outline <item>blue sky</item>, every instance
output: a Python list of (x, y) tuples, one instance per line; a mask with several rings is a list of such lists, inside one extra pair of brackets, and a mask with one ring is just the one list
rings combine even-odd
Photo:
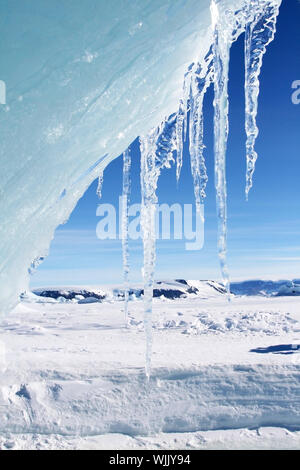
[[(232, 279), (265, 278), (300, 278), (300, 105), (293, 104), (291, 100), (293, 81), (300, 80), (300, 3), (296, 0), (283, 0), (274, 42), (269, 46), (263, 62), (258, 121), (260, 132), (256, 147), (259, 156), (254, 177), (254, 184), (247, 203), (244, 196), (245, 175), (244, 84), (243, 38), (233, 45), (231, 53), (229, 90), (230, 100), (230, 131), (227, 156), (228, 208), (228, 263)], [(67, 224), (58, 228), (50, 249), (50, 254), (34, 275), (31, 282), (32, 286), (118, 283), (122, 282), (122, 263), (121, 242), (117, 240), (97, 240), (96, 227), (99, 219), (96, 215), (96, 209), (99, 203), (96, 193), (97, 182), (94, 182), (77, 205)], [(220, 279), (216, 245), (217, 240), (213, 160), (213, 94), (211, 88), (205, 98), (204, 110), (205, 120), (205, 154), (209, 179), (205, 209), (205, 240), (203, 249), (198, 251), (186, 251), (184, 241), (158, 241), (156, 278)], [(194, 203), (194, 197), (188, 153), (185, 147), (184, 161), (180, 183), (176, 188), (175, 168), (163, 171), (159, 183), (158, 195), (160, 203)], [(105, 169), (102, 202), (117, 205), (122, 186), (122, 159), (118, 158)], [(131, 278), (133, 282), (141, 281), (142, 251), (141, 242), (130, 242)], [(139, 173), (139, 148), (136, 140), (132, 146), (132, 202), (140, 202)]]

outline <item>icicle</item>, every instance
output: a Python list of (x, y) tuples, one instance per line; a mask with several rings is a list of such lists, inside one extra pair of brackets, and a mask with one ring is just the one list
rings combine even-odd
[(103, 179), (103, 172), (102, 169), (98, 177), (98, 183), (96, 193), (99, 199), (103, 198), (102, 197), (102, 193)]
[(179, 182), (181, 170), (182, 169), (183, 153), (183, 129), (184, 123), (186, 118), (183, 103), (183, 101), (181, 101), (177, 117), (176, 124), (176, 131), (177, 149), (176, 170), (176, 177), (177, 183)]
[(141, 222), (143, 237), (144, 259), (143, 273), (144, 285), (144, 324), (146, 339), (146, 375), (149, 380), (151, 369), (152, 339), (152, 305), (154, 276), (156, 256), (156, 210), (157, 200), (156, 191), (159, 176), (162, 168), (170, 168), (172, 161), (174, 163), (173, 152), (176, 148), (176, 115), (173, 114), (157, 128), (152, 130), (147, 136), (140, 136), (141, 166), (141, 192), (142, 196), (141, 217)]
[(155, 216), (157, 199), (156, 194), (156, 190), (159, 173), (159, 169), (156, 165), (156, 150), (157, 130), (153, 129), (148, 136), (140, 136), (141, 162), (141, 188), (142, 196), (141, 219), (141, 223), (143, 235), (144, 257), (143, 275), (144, 281), (144, 324), (146, 339), (146, 375), (149, 380), (151, 368), (152, 338), (152, 302), (155, 264), (156, 254), (155, 250), (156, 242), (156, 238)]
[[(246, 112), (246, 118), (245, 125), (247, 138), (246, 145), (246, 157), (247, 161), (246, 180), (246, 200), (252, 185), (252, 180), (257, 158), (257, 154), (255, 150), (255, 142), (259, 132), (256, 121), (258, 102), (259, 88), (260, 86), (259, 77), (262, 65), (263, 55), (265, 54), (267, 45), (273, 40), (276, 30), (276, 22), (279, 11), (279, 6), (272, 1), (267, 1), (262, 11), (259, 1), (257, 5), (258, 9), (258, 13), (253, 20), (246, 25), (245, 40), (245, 90)], [(251, 4), (252, 10), (254, 5)], [(249, 13), (251, 16), (251, 9)]]
[(183, 142), (186, 141), (187, 133), (187, 117), (189, 102), (189, 97), (191, 77), (191, 72), (194, 64), (191, 65), (185, 75), (183, 87), (183, 96), (180, 103), (175, 126), (176, 138), (176, 149), (177, 153), (176, 166), (176, 178), (178, 184), (180, 176), (182, 166), (183, 156)]
[(196, 205), (196, 209), (200, 214), (200, 205), (206, 196), (205, 191), (208, 178), (207, 177), (206, 167), (203, 152), (205, 147), (203, 143), (203, 102), (204, 96), (212, 80), (212, 52), (207, 56), (203, 69), (199, 64), (197, 69), (194, 73), (191, 81), (190, 100), (189, 140), (189, 146), (191, 169), (193, 180)]
[(125, 326), (128, 327), (128, 311), (129, 289), (129, 258), (128, 235), (128, 208), (130, 195), (131, 183), (130, 175), (131, 165), (131, 158), (130, 149), (127, 149), (123, 154), (123, 182), (122, 205), (122, 216), (121, 220), (122, 226), (122, 242), (123, 264), (124, 297), (125, 304), (124, 308), (124, 312)]
[(231, 35), (232, 31), (228, 28), (225, 22), (223, 23), (220, 18), (219, 6), (215, 0), (212, 0), (211, 7), (212, 21), (214, 29), (213, 57), (214, 65), (214, 85), (215, 93), (214, 104), (215, 112), (214, 123), (215, 145), (215, 176), (216, 196), (218, 223), (218, 251), (220, 262), (223, 282), (228, 294), (228, 299), (230, 294), (230, 286), (228, 270), (226, 261), (227, 241), (227, 201), (226, 178), (226, 171), (225, 167), (226, 161), (226, 153), (228, 134), (228, 110), (229, 106), (228, 97), (228, 84), (229, 54), (231, 42)]
[[(169, 167), (173, 157), (173, 150), (177, 151), (176, 177), (178, 182), (182, 166), (183, 145), (187, 132), (187, 114), (190, 110), (190, 124), (189, 128), (190, 138), (191, 169), (193, 174), (196, 203), (198, 211), (205, 196), (207, 177), (203, 151), (203, 100), (206, 91), (213, 78), (215, 93), (214, 104), (215, 112), (214, 123), (215, 145), (215, 178), (218, 224), (218, 251), (223, 281), (230, 300), (230, 284), (226, 259), (227, 245), (227, 201), (226, 178), (226, 154), (228, 135), (228, 112), (229, 106), (228, 95), (229, 47), (251, 20), (252, 25), (246, 36), (248, 54), (247, 71), (247, 81), (251, 86), (247, 93), (248, 133), (247, 150), (254, 155), (254, 144), (257, 130), (255, 121), (257, 109), (256, 101), (258, 92), (257, 83), (263, 54), (266, 46), (273, 38), (280, 0), (249, 0), (241, 10), (237, 11), (226, 7), (225, 3), (220, 0), (211, 0), (211, 11), (213, 30), (213, 46), (201, 67), (193, 63), (189, 68), (184, 80), (183, 95), (178, 112), (147, 135), (140, 138), (141, 152), (141, 181), (142, 199), (141, 220), (144, 250), (144, 321), (146, 337), (146, 376), (150, 377), (152, 341), (152, 304), (155, 262), (156, 257), (155, 248), (155, 216), (157, 200), (156, 193), (158, 178), (162, 167)], [(249, 181), (251, 180), (255, 159), (249, 163)], [(263, 32), (259, 31), (263, 25)]]

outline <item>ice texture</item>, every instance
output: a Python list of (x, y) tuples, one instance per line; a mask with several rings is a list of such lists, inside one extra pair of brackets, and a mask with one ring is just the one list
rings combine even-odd
[[(208, 55), (213, 44), (215, 68), (215, 108), (220, 117), (219, 123), (215, 118), (216, 147), (216, 180), (219, 220), (219, 250), (226, 282), (226, 194), (225, 161), (227, 130), (227, 87), (228, 57), (231, 44), (260, 14), (264, 23), (267, 9), (280, 6), (281, 0), (224, 0), (220, 1), (198, 0), (88, 0), (84, 2), (77, 0), (32, 0), (26, 3), (15, 0), (2, 0), (5, 17), (1, 23), (2, 40), (0, 46), (1, 79), (5, 81), (7, 88), (6, 106), (0, 106), (1, 120), (0, 133), (1, 145), (0, 206), (1, 216), (0, 239), (0, 313), (9, 311), (18, 301), (19, 294), (27, 289), (29, 278), (28, 268), (46, 255), (56, 227), (67, 220), (76, 203), (94, 179), (101, 176), (106, 165), (123, 152), (136, 137), (140, 134), (145, 158), (152, 144), (158, 153), (177, 148), (177, 178), (182, 164), (182, 143), (187, 131), (187, 114), (189, 110), (197, 121), (192, 123), (191, 132), (200, 151), (192, 161), (195, 169), (196, 180), (195, 193), (202, 196), (206, 181), (202, 151), (202, 99), (195, 96), (202, 90), (195, 88), (195, 72), (205, 70)], [(145, 278), (150, 299), (152, 270), (155, 253), (155, 245), (149, 236), (145, 243)], [(153, 155), (144, 167), (143, 182), (150, 181), (151, 198), (155, 201), (155, 183), (147, 173)], [(151, 205), (145, 197), (144, 202), (145, 207), (144, 226), (151, 227)], [(169, 152), (162, 165), (169, 166)], [(187, 81), (182, 94), (182, 84), (185, 76)], [(214, 14), (212, 24), (210, 11), (212, 6)], [(156, 142), (150, 140), (155, 134)]]
[(34, 260), (46, 255), (56, 227), (66, 221), (78, 200), (109, 162), (121, 154), (138, 135), (145, 134), (178, 108), (184, 74), (191, 63), (204, 57), (211, 41), (209, 0), (84, 0), (32, 0), (26, 3), (15, 0), (2, 0), (0, 58), (1, 78), (7, 85), (7, 105), (0, 105), (0, 157), (2, 170), (0, 176), (0, 312), (5, 313), (15, 306), (21, 293), (28, 288), (29, 277), (28, 268)]
[(212, 21), (214, 28), (213, 54), (214, 74), (214, 94), (215, 92), (214, 105), (215, 110), (214, 123), (215, 155), (215, 179), (217, 210), (218, 224), (218, 250), (223, 281), (228, 293), (230, 292), (229, 275), (226, 260), (226, 253), (227, 245), (226, 241), (227, 235), (227, 199), (226, 176), (226, 153), (228, 134), (228, 111), (229, 107), (228, 92), (229, 57), (230, 47), (232, 40), (232, 26), (230, 21), (227, 25), (227, 18), (223, 11), (219, 9), (219, 4), (214, 0), (212, 0), (211, 9)]

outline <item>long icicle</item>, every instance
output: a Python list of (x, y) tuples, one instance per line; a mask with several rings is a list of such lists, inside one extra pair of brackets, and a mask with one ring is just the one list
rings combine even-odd
[(129, 225), (128, 216), (128, 209), (130, 196), (131, 184), (130, 169), (131, 171), (131, 155), (129, 147), (123, 154), (123, 180), (122, 203), (122, 215), (121, 219), (122, 229), (122, 245), (123, 267), (124, 298), (125, 303), (124, 308), (124, 316), (125, 326), (128, 327), (128, 312), (129, 290), (129, 257), (128, 234), (128, 229)]
[[(247, 23), (245, 34), (245, 100), (246, 104), (245, 113), (245, 126), (247, 138), (246, 143), (246, 158), (247, 162), (246, 179), (246, 186), (245, 190), (246, 196), (248, 200), (248, 195), (253, 183), (253, 177), (257, 155), (255, 148), (255, 143), (259, 132), (256, 121), (258, 106), (258, 98), (260, 86), (259, 77), (266, 48), (273, 39), (276, 31), (276, 22), (279, 11), (279, 5), (271, 1), (267, 1), (263, 11), (259, 8), (259, 13), (255, 16), (253, 21)], [(252, 14), (250, 9), (249, 14)]]
[(183, 89), (183, 95), (180, 101), (179, 109), (177, 115), (175, 126), (176, 146), (177, 157), (176, 158), (176, 178), (178, 184), (182, 167), (183, 159), (183, 143), (186, 139), (187, 133), (187, 117), (189, 102), (189, 98), (191, 79), (191, 75), (193, 63), (189, 68), (184, 78)]
[(147, 136), (140, 136), (141, 164), (141, 191), (142, 195), (141, 218), (141, 223), (143, 236), (144, 258), (143, 274), (144, 284), (144, 324), (146, 339), (146, 361), (145, 370), (147, 378), (150, 379), (151, 366), (152, 344), (152, 305), (154, 276), (156, 253), (156, 232), (155, 219), (157, 199), (156, 194), (157, 182), (159, 174), (159, 169), (156, 165), (156, 151), (157, 129), (153, 129)]
[(228, 134), (228, 111), (229, 107), (228, 94), (229, 53), (231, 42), (229, 35), (229, 29), (221, 22), (219, 7), (215, 0), (212, 0), (211, 7), (212, 21), (214, 29), (213, 53), (214, 57), (214, 87), (215, 93), (214, 104), (215, 114), (214, 118), (215, 162), (215, 177), (216, 197), (218, 224), (218, 251), (223, 282), (229, 298), (230, 294), (230, 284), (226, 258), (227, 246), (227, 199), (226, 176), (226, 154)]
[(193, 179), (196, 206), (196, 210), (200, 213), (200, 205), (206, 196), (205, 191), (208, 178), (206, 168), (203, 152), (205, 147), (203, 141), (203, 104), (204, 96), (212, 80), (212, 54), (210, 53), (206, 59), (203, 69), (198, 64), (198, 68), (192, 76), (190, 94), (190, 108), (189, 131), (189, 151), (190, 155), (191, 171)]
[(185, 77), (183, 97), (177, 115), (172, 115), (157, 128), (152, 130), (147, 136), (141, 136), (140, 140), (141, 152), (141, 183), (142, 197), (141, 224), (143, 233), (144, 259), (143, 275), (144, 279), (144, 322), (146, 338), (146, 376), (150, 378), (151, 364), (152, 338), (152, 304), (155, 261), (156, 257), (155, 248), (155, 218), (157, 199), (156, 194), (157, 182), (162, 167), (169, 167), (173, 159), (173, 151), (177, 150), (177, 161), (176, 176), (178, 181), (182, 165), (183, 142), (186, 137), (187, 127), (187, 113), (191, 110), (190, 117), (191, 163), (195, 186), (195, 194), (198, 208), (205, 195), (205, 189), (207, 176), (203, 153), (203, 120), (202, 111), (204, 94), (213, 76), (215, 93), (214, 105), (215, 111), (214, 123), (215, 145), (215, 178), (218, 224), (218, 251), (223, 281), (230, 300), (230, 284), (226, 258), (227, 248), (227, 201), (226, 178), (226, 155), (229, 123), (228, 118), (229, 103), (228, 98), (228, 79), (230, 46), (237, 38), (243, 26), (261, 14), (266, 5), (279, 7), (280, 0), (253, 0), (250, 17), (248, 9), (241, 9), (238, 17), (234, 10), (226, 9), (226, 5), (220, 0), (211, 0), (211, 8), (214, 40), (212, 50), (207, 57), (207, 68), (197, 70), (197, 64), (191, 64)]
[(142, 197), (141, 218), (141, 222), (143, 237), (144, 259), (143, 273), (144, 285), (144, 324), (146, 339), (146, 375), (148, 379), (150, 378), (151, 366), (152, 344), (152, 307), (154, 276), (156, 256), (156, 217), (157, 197), (156, 192), (159, 176), (163, 168), (170, 168), (174, 160), (173, 153), (176, 149), (176, 115), (172, 114), (169, 118), (165, 120), (156, 128), (152, 129), (148, 135), (140, 137), (141, 165), (141, 191)]
[(177, 183), (179, 182), (183, 159), (183, 129), (186, 117), (186, 113), (185, 108), (183, 102), (183, 100), (181, 100), (177, 116), (176, 123), (176, 135), (177, 147), (176, 168), (176, 177)]

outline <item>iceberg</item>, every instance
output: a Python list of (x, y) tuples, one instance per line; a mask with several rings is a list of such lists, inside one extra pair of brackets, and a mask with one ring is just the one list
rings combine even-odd
[[(0, 239), (0, 313), (7, 313), (17, 304), (20, 294), (27, 289), (30, 273), (46, 255), (56, 227), (66, 221), (79, 199), (93, 180), (99, 177), (99, 195), (105, 166), (124, 151), (138, 135), (146, 148), (154, 135), (159, 139), (159, 130), (165, 131), (165, 123), (173, 116), (177, 154), (177, 175), (179, 179), (182, 160), (182, 144), (187, 131), (187, 113), (192, 113), (191, 133), (194, 143), (191, 150), (196, 199), (204, 199), (206, 178), (202, 141), (203, 124), (202, 109), (203, 90), (214, 80), (215, 96), (216, 183), (219, 223), (219, 251), (225, 283), (229, 292), (229, 284), (226, 265), (226, 193), (225, 160), (228, 129), (228, 98), (227, 94), (228, 60), (231, 43), (251, 24), (254, 46), (249, 46), (248, 64), (255, 63), (254, 88), (248, 96), (249, 161), (248, 178), (252, 177), (254, 145), (252, 134), (256, 134), (256, 100), (258, 93), (258, 76), (265, 47), (273, 36), (280, 0), (109, 0), (71, 0), (33, 0), (29, 2), (2, 0), (2, 41), (0, 47), (1, 79), (6, 85), (6, 104), (0, 106), (1, 122), (0, 131), (1, 147), (0, 204), (1, 216)], [(144, 271), (148, 276), (146, 288), (149, 312), (155, 247), (150, 241), (144, 244), (149, 262)], [(144, 222), (151, 228), (152, 202), (145, 206)], [(257, 25), (264, 25), (266, 15), (273, 28), (266, 36)], [(265, 39), (256, 52), (260, 29)], [(152, 177), (151, 198), (155, 201), (155, 182)], [(144, 183), (151, 182), (151, 176), (145, 174)], [(215, 72), (212, 78), (209, 56)], [(156, 143), (152, 142), (151, 155), (155, 150)]]

